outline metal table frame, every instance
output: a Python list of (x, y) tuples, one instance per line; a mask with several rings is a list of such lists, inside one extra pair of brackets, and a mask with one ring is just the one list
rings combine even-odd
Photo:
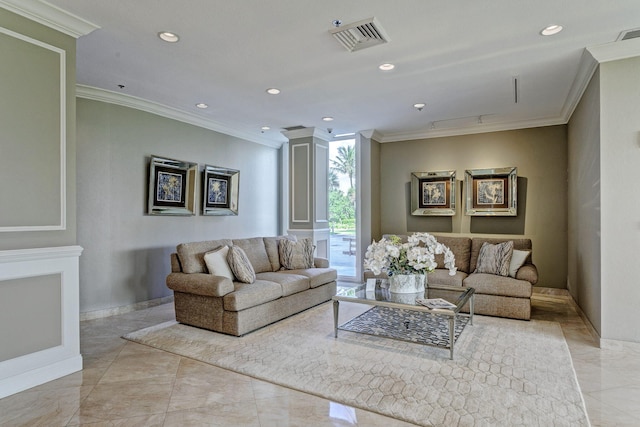
[[(469, 316), (469, 325), (473, 325), (474, 305), (475, 289), (441, 285), (428, 285), (426, 296), (428, 295), (429, 289), (459, 292), (460, 295), (455, 303), (457, 307), (450, 309), (433, 309), (417, 304), (412, 305), (408, 304), (369, 298), (364, 288), (358, 292), (365, 294), (365, 297), (336, 295), (332, 297), (333, 302), (334, 320), (334, 336), (338, 339), (338, 331), (340, 327), (338, 323), (339, 315), (339, 301), (394, 308), (397, 309), (410, 310), (422, 312), (427, 312), (435, 315), (448, 317), (449, 331), (449, 346), (444, 348), (450, 349), (450, 359), (453, 360), (454, 354), (456, 316)], [(467, 302), (469, 302), (469, 314), (461, 314), (460, 311)]]

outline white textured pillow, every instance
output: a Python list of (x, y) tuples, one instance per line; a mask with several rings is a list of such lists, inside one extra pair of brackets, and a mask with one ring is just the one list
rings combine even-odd
[(484, 273), (505, 276), (509, 276), (509, 270), (513, 249), (514, 241), (508, 241), (497, 244), (491, 244), (487, 242), (484, 242), (479, 252), (475, 273)]
[(311, 268), (314, 264), (314, 256), (313, 256), (315, 248), (311, 239), (307, 238), (296, 241), (292, 241), (283, 239), (278, 242), (280, 263), (286, 269), (290, 270)]
[(229, 249), (229, 246), (222, 246), (212, 251), (205, 253), (204, 258), (205, 263), (210, 274), (214, 275), (219, 276), (227, 277), (233, 281), (234, 277), (233, 273), (231, 270), (227, 261), (227, 257)]
[(530, 253), (530, 251), (515, 250), (514, 248), (512, 255), (510, 263), (509, 272), (509, 276), (513, 277), (515, 278), (518, 270), (525, 262)]
[(237, 246), (230, 246), (227, 257), (227, 261), (234, 275), (240, 282), (249, 283), (254, 283), (256, 279), (255, 271), (243, 249)]

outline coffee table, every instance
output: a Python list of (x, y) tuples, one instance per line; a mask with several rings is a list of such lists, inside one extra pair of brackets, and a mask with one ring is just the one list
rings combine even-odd
[[(338, 330), (343, 327), (338, 325), (340, 301), (363, 304), (379, 307), (386, 307), (394, 309), (407, 310), (419, 312), (425, 312), (435, 316), (444, 317), (448, 322), (448, 343), (444, 345), (436, 344), (425, 344), (450, 349), (450, 359), (454, 358), (454, 352), (456, 321), (459, 316), (468, 316), (468, 323), (473, 325), (474, 302), (474, 288), (468, 288), (440, 285), (428, 285), (425, 293), (413, 294), (391, 294), (386, 287), (386, 280), (377, 278), (375, 287), (369, 285), (369, 291), (364, 284), (354, 289), (348, 294), (333, 296), (334, 320), (334, 330), (335, 338), (338, 338)], [(429, 298), (430, 293), (435, 293), (439, 291), (455, 292), (457, 299), (450, 301), (456, 306), (452, 308), (442, 308), (432, 309), (415, 302), (417, 298)], [(469, 314), (461, 313), (461, 309), (469, 302)], [(375, 335), (384, 336), (384, 334), (378, 333)], [(396, 339), (403, 339), (395, 337), (387, 336)]]

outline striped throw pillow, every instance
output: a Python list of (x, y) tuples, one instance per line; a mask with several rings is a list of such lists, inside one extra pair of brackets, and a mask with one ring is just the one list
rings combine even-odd
[(227, 257), (227, 261), (234, 275), (240, 282), (249, 283), (254, 283), (256, 279), (256, 274), (246, 254), (243, 249), (237, 246), (230, 246)]
[(280, 262), (284, 269), (290, 270), (310, 268), (314, 266), (314, 254), (315, 246), (310, 238), (294, 241), (283, 239), (278, 242)]
[(485, 242), (480, 249), (475, 273), (484, 273), (505, 276), (509, 276), (509, 269), (513, 251), (514, 241), (508, 241), (497, 244), (492, 244)]

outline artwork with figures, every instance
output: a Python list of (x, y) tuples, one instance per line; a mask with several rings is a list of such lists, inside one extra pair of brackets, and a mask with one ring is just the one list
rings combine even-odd
[(446, 192), (446, 182), (422, 182), (422, 204), (425, 206), (442, 206), (446, 205), (447, 201)]
[(411, 175), (411, 214), (422, 216), (451, 216), (455, 215), (455, 206), (456, 182), (455, 177), (456, 171), (440, 171), (438, 172), (413, 172)]
[(465, 181), (464, 185), (466, 196), (466, 214), (473, 216), (517, 216), (517, 168), (513, 167), (507, 167), (505, 168), (479, 169), (465, 171)]
[(476, 181), (477, 183), (477, 198), (478, 196), (477, 205), (500, 205), (504, 204), (504, 189), (505, 191), (504, 182), (502, 179), (480, 179)]

